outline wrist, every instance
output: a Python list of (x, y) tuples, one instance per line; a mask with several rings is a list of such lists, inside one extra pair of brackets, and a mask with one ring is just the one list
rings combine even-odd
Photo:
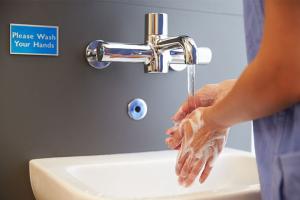
[(219, 83), (218, 84), (218, 94), (216, 99), (218, 100), (216, 101), (219, 101), (223, 99), (231, 90), (235, 84), (236, 83), (236, 79), (227, 79), (229, 80), (225, 80)]
[(210, 127), (215, 130), (222, 130), (228, 128), (230, 125), (224, 123), (225, 121), (226, 120), (222, 120), (218, 114), (218, 112), (215, 108), (215, 106), (209, 106), (211, 107), (207, 107), (203, 112), (203, 119), (206, 125), (206, 126)]

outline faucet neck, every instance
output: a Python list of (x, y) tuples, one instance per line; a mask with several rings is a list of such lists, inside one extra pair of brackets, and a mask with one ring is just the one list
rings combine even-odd
[(157, 44), (157, 46), (159, 51), (171, 50), (182, 49), (184, 54), (184, 64), (197, 64), (197, 48), (196, 44), (193, 39), (188, 36), (180, 36), (178, 37), (173, 37), (159, 40)]

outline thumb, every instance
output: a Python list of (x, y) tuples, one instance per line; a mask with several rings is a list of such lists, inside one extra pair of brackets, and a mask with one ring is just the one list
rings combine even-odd
[(197, 98), (196, 96), (192, 96), (190, 97), (181, 105), (176, 113), (172, 116), (172, 120), (175, 122), (178, 122), (182, 120), (183, 119), (194, 110), (197, 106), (196, 102)]

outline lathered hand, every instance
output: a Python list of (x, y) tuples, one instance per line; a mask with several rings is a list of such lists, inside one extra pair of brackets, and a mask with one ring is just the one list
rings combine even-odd
[(200, 89), (196, 92), (195, 96), (191, 97), (184, 102), (183, 103), (178, 110), (174, 115), (172, 118), (175, 123), (175, 126), (167, 130), (166, 133), (168, 136), (167, 140), (166, 138), (166, 143), (170, 149), (179, 149), (182, 140), (181, 135), (178, 135), (177, 127), (181, 120), (182, 120), (194, 110), (199, 107), (206, 107), (214, 105), (217, 101), (221, 100), (232, 88), (235, 83), (236, 79), (231, 79), (233, 80), (226, 80), (220, 83), (216, 84), (210, 84), (206, 85)]
[(176, 135), (180, 135), (182, 137), (181, 146), (179, 150), (176, 166), (176, 174), (178, 175), (180, 184), (186, 186), (190, 186), (198, 175), (200, 172), (200, 182), (203, 183), (206, 179), (211, 171), (214, 162), (218, 156), (221, 152), (225, 144), (227, 137), (228, 129), (218, 127), (208, 121), (205, 116), (205, 110), (208, 108), (198, 108), (195, 110), (184, 119), (182, 120), (178, 126), (173, 128)]

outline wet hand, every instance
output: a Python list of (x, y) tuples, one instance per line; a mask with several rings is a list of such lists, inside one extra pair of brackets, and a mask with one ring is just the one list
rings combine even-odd
[(186, 187), (191, 185), (200, 173), (200, 182), (202, 183), (206, 180), (212, 169), (214, 162), (218, 156), (221, 152), (225, 144), (227, 138), (228, 128), (220, 127), (210, 122), (209, 117), (205, 115), (205, 111), (209, 108), (198, 108), (195, 110), (184, 119), (181, 122), (177, 127), (174, 127), (174, 132), (182, 137), (182, 142), (179, 151), (176, 166), (176, 173), (179, 177), (178, 180), (180, 184), (186, 186)]
[(172, 149), (179, 149), (180, 147), (181, 142), (182, 138), (181, 137), (176, 130), (178, 129), (178, 124), (195, 109), (201, 107), (207, 107), (212, 105), (216, 102), (222, 99), (232, 88), (235, 83), (236, 79), (231, 79), (233, 80), (226, 80), (218, 84), (210, 84), (206, 85), (196, 92), (195, 96), (191, 97), (184, 102), (173, 116), (172, 118), (175, 123), (175, 126), (167, 130), (166, 133), (168, 136), (165, 141), (169, 148)]

